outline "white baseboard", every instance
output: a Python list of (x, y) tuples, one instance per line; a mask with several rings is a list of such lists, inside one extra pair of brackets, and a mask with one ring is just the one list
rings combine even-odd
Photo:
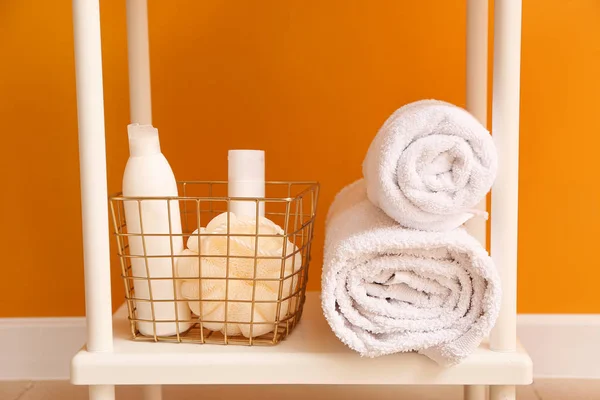
[(85, 342), (86, 331), (85, 326), (85, 318), (81, 317), (73, 318), (22, 318), (0, 319), (0, 381), (5, 380), (63, 380), (69, 378), (70, 360)]
[[(0, 380), (64, 380), (69, 378), (70, 359), (83, 344), (85, 340), (85, 318), (20, 318), (18, 319), (0, 319)], [(581, 378), (600, 379), (600, 314), (586, 315), (554, 314), (550, 315), (534, 314), (524, 314), (518, 316), (518, 326), (519, 338), (530, 354), (534, 363), (534, 376), (538, 378)]]
[(534, 377), (543, 378), (579, 378), (600, 379), (600, 314), (520, 314), (518, 318), (518, 334), (520, 340), (529, 353), (533, 361), (534, 369)]

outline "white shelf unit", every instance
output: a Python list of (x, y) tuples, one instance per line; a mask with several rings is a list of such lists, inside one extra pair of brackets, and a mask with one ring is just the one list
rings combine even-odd
[[(399, 354), (373, 359), (361, 358), (336, 339), (321, 314), (317, 293), (309, 293), (302, 321), (291, 336), (279, 345), (271, 347), (220, 346), (138, 342), (131, 341), (126, 313), (123, 307), (113, 316), (111, 310), (111, 301), (106, 169), (99, 0), (73, 0), (80, 158), (87, 330), (87, 345), (72, 360), (71, 380), (74, 385), (89, 385), (90, 400), (114, 400), (114, 385), (134, 384), (143, 385), (145, 400), (160, 400), (162, 384), (442, 384), (465, 385), (465, 400), (485, 400), (489, 390), (489, 400), (515, 400), (515, 386), (532, 383), (532, 361), (516, 339), (516, 278), (517, 256), (518, 177), (521, 0), (495, 0), (494, 17), (493, 135), (499, 153), (501, 169), (492, 193), (491, 253), (500, 272), (504, 294), (500, 317), (488, 341), (459, 365), (445, 369), (419, 354)], [(151, 123), (150, 72), (149, 66), (147, 0), (127, 0), (131, 122)], [(487, 118), (487, 70), (488, 0), (467, 0), (467, 108), (484, 123)], [(484, 222), (469, 228), (483, 243), (486, 239)]]
[(520, 345), (516, 351), (499, 353), (490, 350), (487, 341), (463, 362), (451, 368), (444, 368), (424, 356), (414, 353), (368, 359), (359, 356), (339, 341), (329, 327), (321, 311), (318, 292), (309, 292), (301, 323), (287, 339), (275, 346), (237, 346), (201, 345), (190, 343), (161, 343), (132, 341), (126, 307), (122, 306), (113, 317), (114, 334), (113, 351), (108, 354), (81, 350), (73, 360), (71, 381), (77, 385), (118, 384), (124, 385), (173, 384), (314, 384), (444, 384), (485, 385), (528, 384), (531, 380), (531, 361)]

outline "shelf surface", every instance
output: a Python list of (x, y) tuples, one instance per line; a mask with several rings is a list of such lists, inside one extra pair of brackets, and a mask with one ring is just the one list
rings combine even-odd
[(500, 353), (489, 350), (488, 344), (484, 343), (469, 357), (460, 364), (449, 368), (442, 368), (426, 357), (415, 353), (396, 354), (372, 359), (362, 358), (339, 341), (331, 331), (321, 312), (319, 292), (308, 292), (302, 320), (289, 337), (277, 346), (235, 346), (142, 342), (132, 341), (125, 305), (114, 314), (114, 351), (110, 353), (92, 353), (82, 349), (73, 358), (71, 368), (71, 383), (79, 385), (104, 384), (331, 384), (461, 384), (520, 385), (532, 383), (532, 361), (521, 345), (515, 353)]

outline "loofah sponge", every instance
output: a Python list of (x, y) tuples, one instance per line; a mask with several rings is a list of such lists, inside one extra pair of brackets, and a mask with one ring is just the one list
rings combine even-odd
[[(258, 219), (258, 234), (267, 236), (257, 236), (257, 221), (252, 217), (238, 217), (232, 213), (223, 213), (214, 218), (206, 227), (196, 231), (187, 241), (187, 247), (177, 259), (176, 270), (177, 276), (182, 279), (181, 292), (193, 313), (201, 317), (205, 328), (215, 331), (227, 332), (228, 336), (242, 335), (246, 337), (257, 337), (275, 330), (275, 321), (284, 318), (290, 307), (290, 299), (278, 301), (289, 296), (297, 289), (298, 275), (293, 273), (298, 271), (302, 265), (302, 257), (297, 247), (286, 238), (283, 229), (269, 219), (262, 217)], [(230, 234), (227, 238), (228, 226)], [(285, 256), (285, 262), (281, 259)]]

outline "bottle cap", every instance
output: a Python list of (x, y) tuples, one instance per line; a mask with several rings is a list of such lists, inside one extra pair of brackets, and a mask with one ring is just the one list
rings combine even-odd
[[(265, 198), (265, 152), (261, 150), (230, 150), (228, 153), (228, 197), (236, 197)], [(238, 216), (242, 215), (246, 216), (255, 217), (257, 213), (257, 203), (250, 201), (231, 201), (229, 210)], [(258, 212), (259, 216), (264, 216), (264, 202), (258, 202)]]
[(133, 157), (156, 154), (160, 153), (160, 145), (158, 131), (159, 130), (150, 125), (141, 125), (134, 123), (127, 126), (128, 131), (130, 154)]

